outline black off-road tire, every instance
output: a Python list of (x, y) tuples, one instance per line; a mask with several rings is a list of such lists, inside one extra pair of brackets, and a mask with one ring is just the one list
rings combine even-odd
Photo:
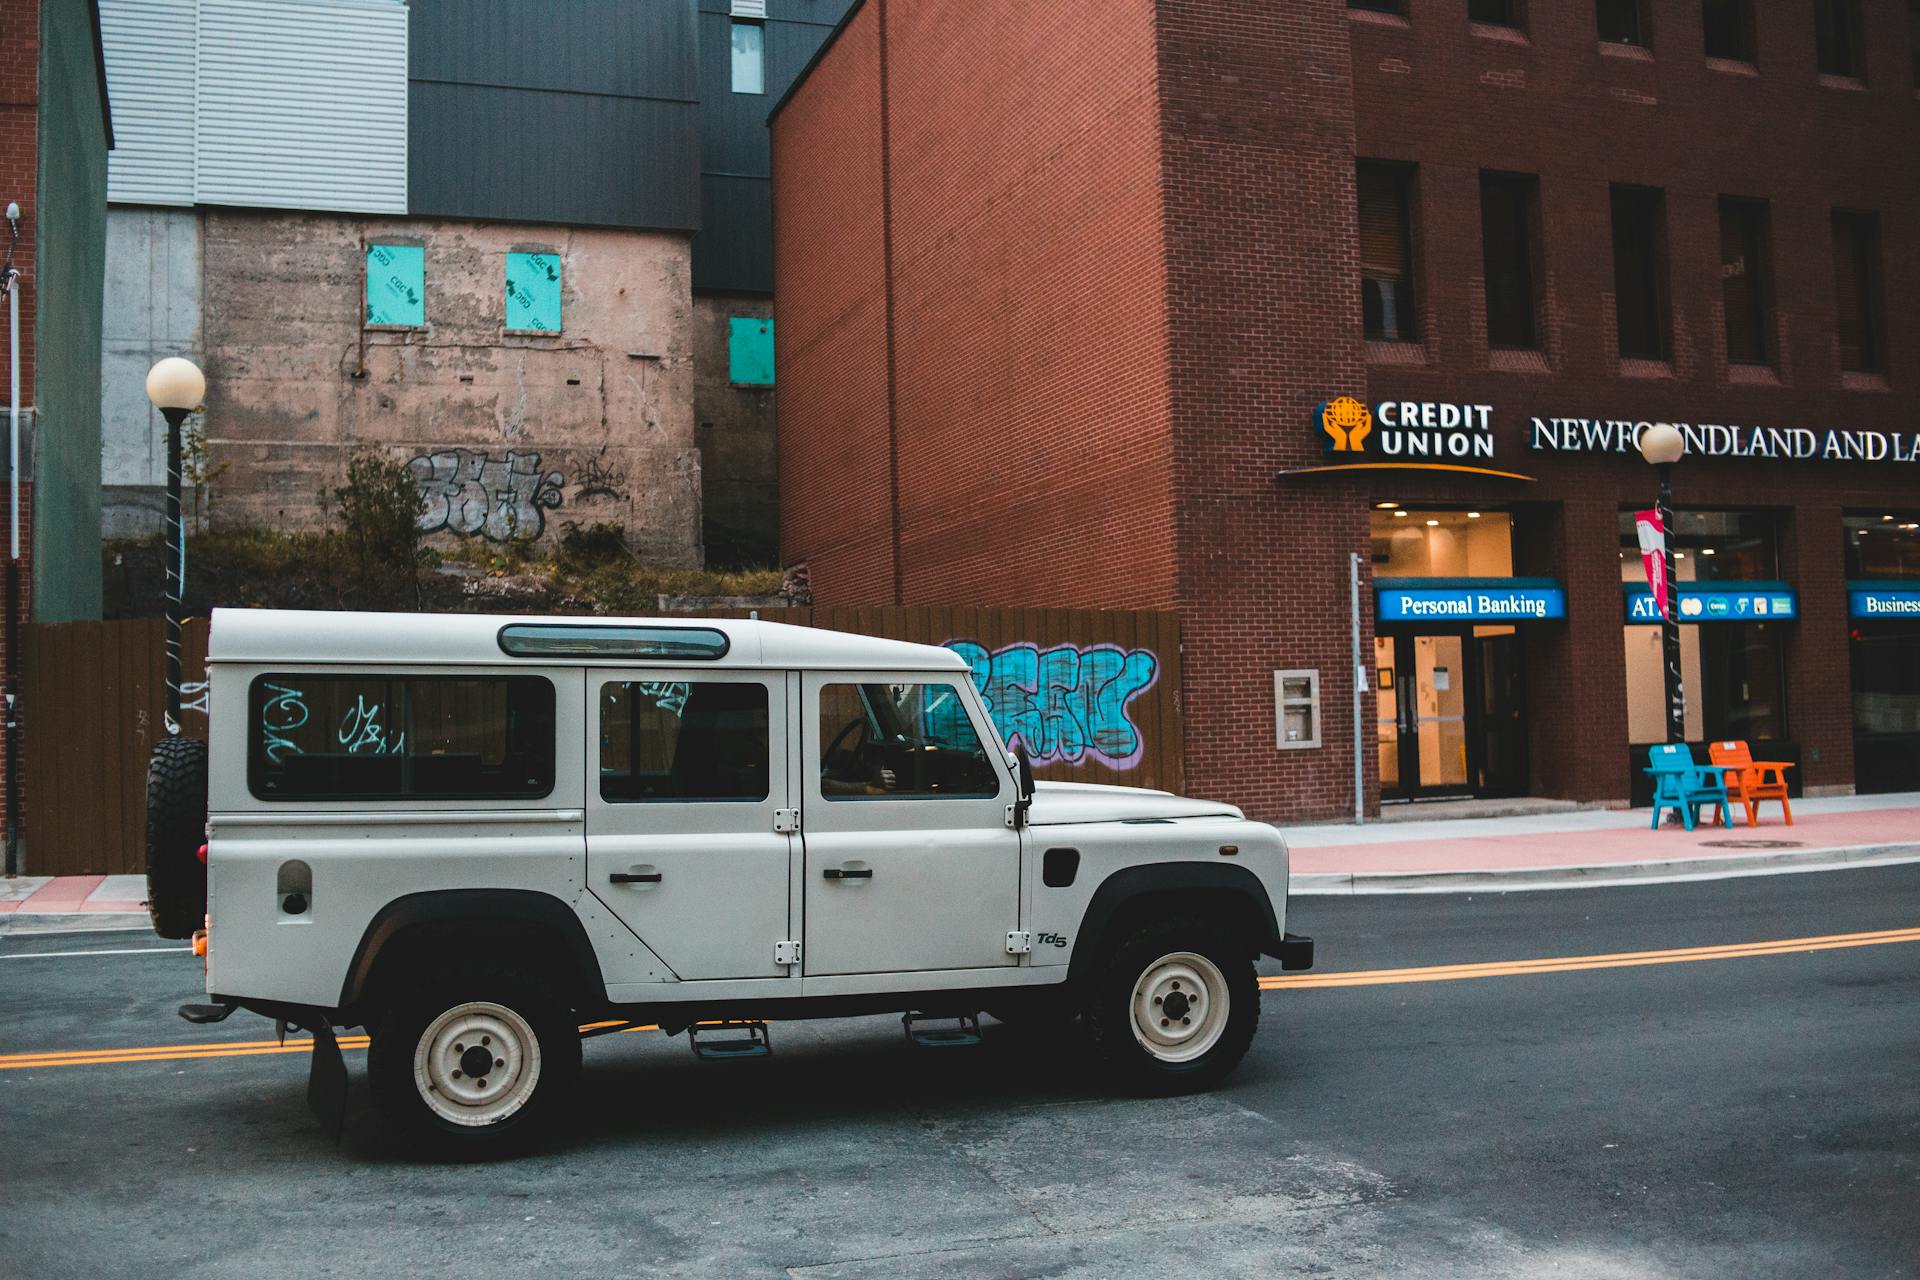
[(207, 869), (197, 853), (206, 840), (207, 810), (207, 743), (171, 734), (156, 743), (150, 759), (147, 792), (146, 837), (147, 904), (154, 931), (163, 938), (186, 939), (202, 926), (207, 910)]
[[(1260, 999), (1253, 945), (1240, 932), (1204, 917), (1183, 916), (1142, 925), (1114, 946), (1090, 981), (1085, 1016), (1097, 1062), (1115, 1083), (1129, 1091), (1156, 1096), (1195, 1092), (1213, 1087), (1238, 1064), (1253, 1040), (1259, 1021)], [(1183, 1045), (1152, 1047), (1134, 1014), (1137, 999), (1169, 1036), (1196, 1035)], [(1218, 1032), (1207, 1039), (1206, 1017), (1219, 1017)], [(1179, 1010), (1153, 1006), (1156, 991)], [(1183, 1001), (1203, 997), (1192, 1005), (1173, 1000), (1184, 989)], [(1182, 1061), (1177, 1055), (1207, 1045)], [(1177, 959), (1183, 955), (1201, 962), (1193, 965)], [(1218, 998), (1223, 991), (1227, 1001), (1223, 1011)], [(1192, 976), (1182, 976), (1182, 967), (1193, 970)], [(1162, 1012), (1175, 1015), (1158, 1022)], [(1196, 1031), (1192, 1019), (1203, 1020)]]
[[(431, 973), (396, 990), (369, 1021), (370, 1042), (368, 1072), (375, 1102), (410, 1146), (433, 1157), (466, 1160), (519, 1154), (557, 1135), (574, 1116), (581, 1066), (581, 1043), (577, 1023), (565, 997), (549, 983), (532, 974), (502, 966), (480, 965)], [(530, 1065), (523, 1044), (511, 1078), (463, 1076), (482, 1087), (464, 1102), (452, 1094), (456, 1063), (472, 1064), (479, 1051), (504, 1052), (505, 1041), (486, 1036), (489, 1018), (496, 1036), (503, 1028), (517, 1040), (521, 1034), (497, 1011), (504, 1010), (531, 1032), (538, 1051), (537, 1070), (524, 1097), (511, 1112), (490, 1118), (497, 1109), (484, 1104), (488, 1084), (499, 1096), (511, 1096)], [(468, 1045), (468, 1037), (447, 1039), (461, 1022), (455, 1012), (466, 1006), (481, 1006), (468, 1018), (482, 1019), (474, 1031), (488, 1043)], [(440, 1038), (438, 1071), (449, 1090), (436, 1105), (427, 1098), (434, 1072), (426, 1061)], [(449, 1110), (463, 1113), (465, 1122), (447, 1117)], [(435, 1027), (451, 1015), (441, 1034), (435, 1037)]]

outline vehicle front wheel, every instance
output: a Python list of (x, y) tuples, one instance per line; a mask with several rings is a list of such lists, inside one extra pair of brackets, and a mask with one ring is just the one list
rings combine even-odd
[(479, 969), (468, 973), (439, 975), (403, 991), (380, 1014), (371, 1029), (369, 1076), (375, 1099), (388, 1119), (435, 1154), (460, 1158), (481, 1158), (520, 1152), (551, 1135), (564, 1120), (575, 1097), (581, 1065), (579, 1030), (563, 997), (548, 984), (530, 976), (506, 970)]
[(1252, 951), (1233, 931), (1198, 917), (1172, 919), (1142, 926), (1119, 944), (1093, 982), (1087, 1019), (1101, 1064), (1125, 1087), (1155, 1095), (1190, 1092), (1213, 1087), (1241, 1060), (1251, 1043), (1259, 1018), (1259, 991)]

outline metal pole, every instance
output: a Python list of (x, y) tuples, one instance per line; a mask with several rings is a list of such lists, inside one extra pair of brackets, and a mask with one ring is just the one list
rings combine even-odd
[(1667, 587), (1662, 629), (1662, 638), (1668, 711), (1667, 739), (1669, 743), (1683, 743), (1685, 739), (1685, 698), (1682, 680), (1679, 611), (1679, 586), (1675, 573), (1675, 531), (1672, 504), (1672, 464), (1658, 465), (1659, 489), (1657, 508), (1664, 531), (1663, 550), (1664, 572)]
[(1350, 553), (1350, 606), (1351, 652), (1353, 667), (1352, 691), (1354, 818), (1356, 824), (1365, 824), (1363, 701), (1366, 684), (1361, 642), (1360, 599), (1361, 570), (1359, 553)]
[(10, 250), (3, 285), (8, 301), (9, 337), (9, 456), (10, 537), (5, 589), (5, 728), (6, 874), (19, 875), (22, 871), (20, 848), (19, 743), (17, 706), (19, 659), (18, 638), (20, 547), (19, 436), (20, 404), (19, 309), (19, 273), (12, 267)]
[(189, 409), (164, 408), (162, 412), (168, 424), (167, 451), (166, 558), (166, 636), (167, 684), (166, 729), (170, 736), (181, 732), (181, 645), (184, 542), (181, 512), (181, 443), (182, 425)]

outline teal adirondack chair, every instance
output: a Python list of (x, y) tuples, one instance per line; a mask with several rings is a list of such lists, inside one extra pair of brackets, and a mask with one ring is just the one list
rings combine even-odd
[(1720, 766), (1696, 764), (1686, 744), (1670, 743), (1651, 747), (1649, 773), (1654, 781), (1652, 828), (1658, 829), (1663, 810), (1673, 808), (1678, 810), (1686, 831), (1695, 830), (1699, 807), (1704, 804), (1717, 804), (1725, 826), (1732, 827), (1732, 819), (1723, 770)]

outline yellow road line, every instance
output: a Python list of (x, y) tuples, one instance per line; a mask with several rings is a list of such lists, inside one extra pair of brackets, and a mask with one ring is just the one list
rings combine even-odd
[(1401, 984), (1684, 963), (1698, 961), (1792, 954), (1904, 942), (1920, 942), (1920, 927), (1852, 934), (1831, 935), (1718, 946), (1511, 961), (1376, 970), (1299, 974), (1261, 978), (1260, 986), (1266, 990)]
[[(1920, 927), (1690, 948), (1449, 965), (1273, 976), (1258, 980), (1265, 990), (1404, 984), (1683, 963), (1701, 961), (1791, 954), (1920, 941)], [(310, 1053), (312, 1040), (300, 1037), (283, 1045), (274, 1040), (241, 1041), (0, 1055), (0, 1070)], [(340, 1036), (341, 1049), (367, 1048), (367, 1035)], [(585, 1024), (582, 1031), (618, 1026), (617, 1021)], [(654, 1025), (623, 1027), (621, 1033), (658, 1030)]]

